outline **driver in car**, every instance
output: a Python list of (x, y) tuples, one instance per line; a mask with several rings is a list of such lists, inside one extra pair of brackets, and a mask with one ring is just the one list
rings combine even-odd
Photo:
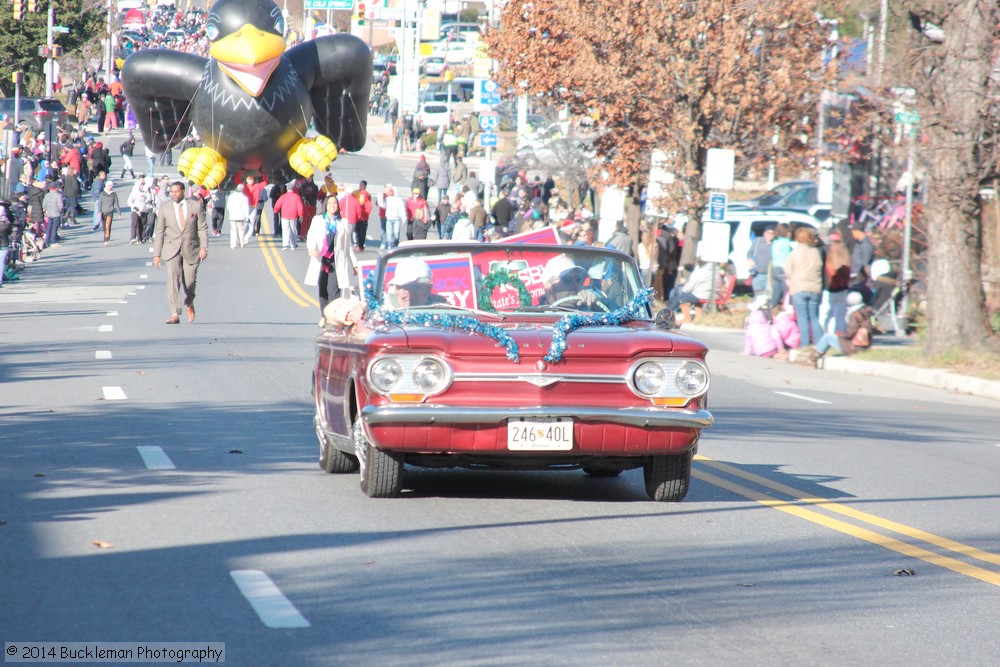
[(551, 258), (546, 264), (542, 273), (542, 279), (546, 291), (539, 300), (539, 305), (561, 305), (594, 308), (608, 309), (607, 299), (603, 293), (594, 287), (584, 285), (588, 276), (586, 269), (575, 264), (571, 258), (566, 255), (558, 255)]
[(396, 265), (394, 274), (388, 285), (388, 292), (386, 298), (386, 306), (391, 309), (404, 309), (438, 303), (448, 303), (443, 296), (432, 293), (432, 272), (428, 264), (422, 260), (413, 257), (401, 259)]

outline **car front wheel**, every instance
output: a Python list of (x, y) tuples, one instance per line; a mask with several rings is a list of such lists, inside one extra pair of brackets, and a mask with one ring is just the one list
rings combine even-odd
[(384, 451), (374, 447), (364, 434), (360, 419), (354, 423), (354, 437), (355, 451), (360, 467), (360, 485), (363, 492), (368, 496), (374, 498), (387, 498), (396, 497), (400, 494), (402, 486), (403, 454)]
[(337, 449), (330, 441), (323, 427), (321, 420), (317, 414), (314, 418), (315, 430), (320, 447), (320, 455), (319, 460), (320, 466), (325, 472), (342, 474), (357, 471), (359, 465), (356, 458)]
[(643, 468), (646, 492), (651, 499), (660, 502), (679, 502), (686, 496), (690, 482), (693, 451), (678, 455), (653, 455)]

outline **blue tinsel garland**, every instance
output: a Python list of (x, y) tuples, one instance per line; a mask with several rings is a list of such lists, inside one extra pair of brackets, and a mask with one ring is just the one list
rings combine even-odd
[(544, 360), (550, 363), (557, 363), (561, 360), (567, 346), (566, 336), (579, 327), (601, 325), (606, 326), (617, 325), (635, 319), (643, 314), (644, 307), (651, 297), (653, 290), (649, 288), (643, 288), (631, 301), (622, 307), (608, 313), (590, 314), (571, 314), (560, 319), (553, 327), (553, 336), (549, 351)]
[(493, 339), (507, 350), (506, 357), (516, 363), (519, 361), (518, 345), (511, 335), (499, 327), (482, 322), (473, 317), (438, 313), (418, 313), (402, 310), (385, 310), (382, 302), (375, 296), (373, 273), (365, 279), (364, 290), (369, 312), (377, 313), (385, 323), (398, 326), (411, 325), (426, 327), (436, 327), (464, 331), (470, 334), (484, 335)]
[[(408, 311), (385, 310), (381, 299), (376, 296), (374, 289), (374, 273), (364, 280), (364, 295), (369, 313), (378, 315), (385, 323), (398, 326), (411, 325), (426, 327), (440, 327), (490, 337), (507, 350), (506, 358), (519, 363), (519, 352), (517, 343), (506, 331), (493, 325), (484, 323), (472, 317), (435, 313), (412, 313)], [(566, 336), (579, 327), (600, 325), (607, 326), (617, 325), (640, 317), (653, 292), (652, 288), (644, 288), (626, 305), (609, 313), (591, 314), (571, 314), (560, 319), (553, 327), (553, 336), (548, 355), (543, 359), (550, 363), (559, 363), (566, 348)]]

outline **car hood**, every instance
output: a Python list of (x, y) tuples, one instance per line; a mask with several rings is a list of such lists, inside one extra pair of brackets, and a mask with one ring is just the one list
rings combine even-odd
[[(701, 342), (659, 329), (646, 320), (617, 326), (581, 327), (570, 332), (566, 338), (567, 344), (564, 356), (576, 358), (629, 358), (642, 354), (662, 354), (683, 351), (702, 358), (708, 350)], [(451, 356), (470, 357), (505, 357), (508, 351), (494, 339), (486, 335), (431, 327), (409, 326), (400, 327), (389, 326), (372, 334), (367, 341), (369, 345), (437, 351)], [(555, 332), (554, 325), (501, 323), (497, 326), (510, 335), (517, 344), (521, 359), (537, 359), (547, 355)]]

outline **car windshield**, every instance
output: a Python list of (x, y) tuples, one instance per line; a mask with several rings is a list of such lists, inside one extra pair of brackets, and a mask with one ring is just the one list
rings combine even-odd
[[(638, 303), (643, 284), (634, 261), (621, 252), (584, 246), (557, 246), (553, 227), (537, 231), (530, 244), (510, 243), (452, 244), (440, 243), (415, 244), (399, 248), (372, 262), (361, 262), (362, 276), (371, 276), (371, 286), (385, 310), (439, 308), (443, 305), (474, 311), (484, 311), (501, 315), (540, 314), (564, 315), (568, 312), (610, 313)], [(648, 307), (641, 306), (642, 317), (649, 317)]]

